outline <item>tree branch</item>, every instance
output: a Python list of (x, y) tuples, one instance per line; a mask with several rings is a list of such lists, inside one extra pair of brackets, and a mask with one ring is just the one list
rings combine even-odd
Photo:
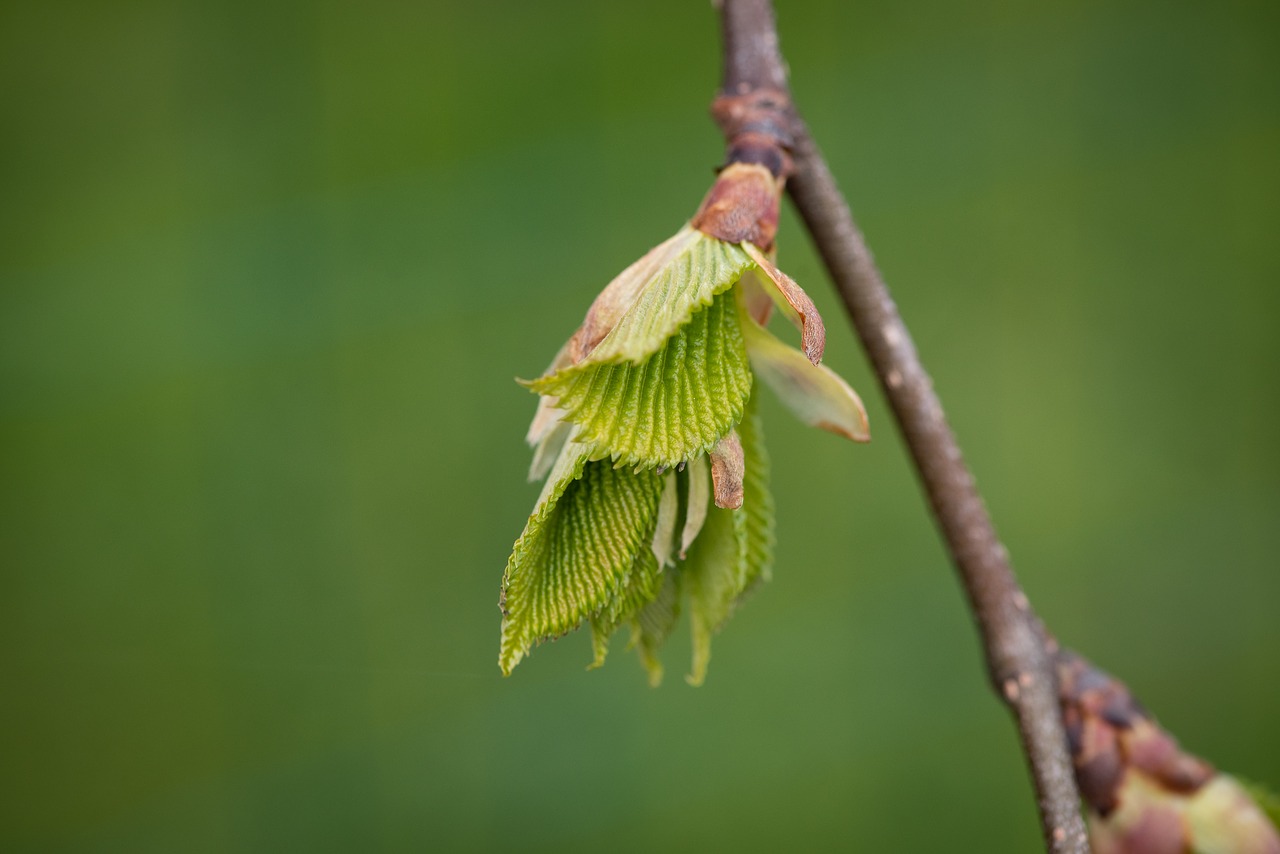
[(720, 5), (725, 47), (724, 87), (712, 111), (729, 141), (729, 160), (749, 159), (759, 163), (759, 137), (768, 137), (791, 158), (774, 171), (790, 175), (789, 192), (822, 257), (883, 387), (963, 586), (981, 635), (989, 677), (998, 694), (1013, 711), (1037, 795), (1046, 848), (1055, 854), (1089, 851), (1060, 710), (1052, 648), (1018, 583), (1008, 559), (906, 327), (818, 147), (791, 107), (770, 0), (722, 0)]

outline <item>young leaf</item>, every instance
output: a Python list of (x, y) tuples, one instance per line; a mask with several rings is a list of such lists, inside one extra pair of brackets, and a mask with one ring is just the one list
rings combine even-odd
[(710, 502), (711, 489), (710, 468), (706, 456), (700, 455), (688, 461), (686, 482), (687, 488), (685, 520), (682, 531), (679, 555), (682, 560), (686, 558), (688, 551), (700, 532), (705, 521)]
[(637, 365), (629, 362), (581, 365), (535, 381), (530, 386), (540, 393), (556, 395), (565, 419), (579, 426), (578, 439), (589, 447), (593, 458), (610, 457), (624, 466), (673, 466), (711, 448), (740, 418), (751, 390), (752, 376), (735, 301), (731, 293), (714, 297), (710, 306), (697, 312), (657, 352)]
[[(760, 416), (754, 398), (748, 405), (738, 429), (745, 462), (742, 509), (735, 511), (709, 506), (701, 534), (695, 540), (683, 567), (682, 583), (689, 595), (693, 641), (693, 663), (688, 681), (695, 686), (704, 681), (709, 661), (712, 635), (718, 632), (752, 589), (770, 577), (775, 542), (773, 498), (769, 488), (770, 465), (764, 442)], [(712, 503), (702, 497), (703, 506)]]
[(669, 265), (676, 263), (682, 254), (687, 252), (694, 243), (701, 239), (701, 235), (692, 229), (684, 228), (672, 237), (655, 247), (623, 271), (603, 289), (593, 302), (582, 324), (562, 350), (563, 360), (558, 359), (547, 372), (549, 374), (564, 367), (577, 363), (587, 356), (616, 325), (636, 300), (637, 296)]
[(589, 668), (593, 669), (603, 665), (607, 655), (609, 640), (617, 628), (634, 617), (654, 599), (663, 583), (663, 568), (651, 549), (643, 547), (636, 556), (631, 570), (609, 602), (595, 615), (591, 617), (592, 640), (594, 659)]
[(747, 570), (746, 561), (747, 543), (746, 516), (743, 512), (711, 507), (701, 533), (693, 544), (684, 567), (683, 581), (688, 592), (693, 649), (692, 668), (687, 680), (692, 685), (702, 685), (709, 661), (712, 636), (721, 628), (732, 612), (735, 601), (744, 589)]
[(802, 422), (861, 442), (869, 441), (870, 437), (866, 413), (861, 400), (842, 378), (825, 366), (812, 364), (803, 354), (779, 340), (744, 313), (741, 324), (752, 366), (757, 374)]
[[(528, 475), (528, 481), (534, 482), (546, 476), (560, 455), (573, 432), (573, 425), (559, 420), (548, 430), (544, 431), (534, 446), (534, 452)], [(559, 413), (559, 410), (550, 409), (551, 412)], [(543, 401), (552, 400), (544, 397)]]
[(642, 663), (648, 673), (649, 684), (656, 688), (662, 681), (664, 669), (657, 653), (673, 629), (679, 618), (683, 573), (678, 567), (663, 572), (662, 583), (657, 595), (633, 617), (631, 624), (631, 644), (636, 648)]
[(575, 367), (580, 369), (586, 365), (626, 361), (637, 363), (651, 355), (688, 320), (695, 311), (710, 305), (716, 295), (728, 290), (754, 262), (740, 246), (717, 240), (687, 226), (665, 245), (672, 247), (635, 295), (617, 322), (592, 350)]
[(536, 509), (516, 543), (504, 575), (501, 600), (504, 615), (499, 665), (507, 675), (536, 642), (566, 633), (606, 606), (631, 575), (636, 555), (642, 551), (652, 559), (651, 545), (662, 487), (662, 476), (650, 471), (637, 474), (615, 469), (606, 462), (588, 462), (581, 444), (569, 442), (551, 472)]
[(738, 428), (745, 459), (744, 496), (742, 512), (745, 516), (746, 544), (746, 566), (742, 589), (737, 598), (739, 603), (759, 582), (770, 580), (775, 544), (775, 504), (770, 488), (770, 460), (765, 446), (761, 418), (758, 412), (757, 398), (753, 397), (749, 402), (743, 419)]
[(673, 553), (675, 549), (675, 530), (678, 518), (680, 489), (677, 480), (677, 472), (671, 470), (664, 476), (664, 485), (659, 507), (656, 525), (651, 549), (660, 567), (674, 566)]

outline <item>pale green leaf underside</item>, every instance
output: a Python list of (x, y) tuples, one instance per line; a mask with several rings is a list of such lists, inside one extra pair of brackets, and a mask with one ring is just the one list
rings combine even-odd
[(616, 469), (604, 462), (585, 463), (579, 444), (572, 442), (564, 450), (544, 488), (539, 504), (514, 548), (504, 576), (502, 594), (504, 616), (499, 665), (507, 675), (534, 643), (566, 633), (601, 612), (628, 582), (642, 550), (654, 564), (651, 548), (663, 478), (654, 472), (635, 473)]
[(651, 550), (660, 566), (665, 567), (674, 565), (673, 556), (675, 549), (675, 528), (677, 523), (679, 510), (679, 489), (677, 472), (669, 471), (664, 477), (664, 483)]
[(669, 257), (644, 285), (614, 327), (587, 356), (580, 365), (623, 361), (640, 362), (653, 353), (699, 309), (708, 306), (716, 295), (728, 290), (754, 262), (741, 247), (711, 237), (686, 226), (676, 237), (688, 237), (675, 243), (681, 248)]
[(740, 419), (751, 391), (752, 377), (737, 306), (731, 292), (715, 297), (710, 306), (697, 312), (658, 351), (638, 365), (628, 362), (579, 366), (536, 381), (531, 386), (540, 393), (556, 395), (565, 419), (578, 425), (578, 440), (589, 447), (593, 458), (609, 457), (622, 465), (672, 466), (706, 451)]
[(712, 486), (709, 462), (705, 455), (699, 455), (688, 462), (684, 480), (686, 499), (686, 513), (681, 535), (680, 556), (682, 560), (700, 532), (708, 510), (711, 505)]
[(870, 437), (865, 409), (859, 397), (843, 379), (824, 365), (814, 366), (804, 354), (781, 341), (749, 317), (742, 320), (742, 330), (755, 374), (776, 393), (785, 405), (803, 422), (856, 441), (868, 441)]

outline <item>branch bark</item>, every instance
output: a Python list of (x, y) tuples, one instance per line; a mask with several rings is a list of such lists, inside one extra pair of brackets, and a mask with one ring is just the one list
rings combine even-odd
[(1046, 849), (1057, 854), (1087, 852), (1089, 848), (1060, 709), (1054, 659), (1056, 645), (1044, 633), (1016, 577), (908, 331), (818, 147), (791, 106), (785, 66), (781, 57), (770, 0), (723, 0), (719, 5), (723, 29), (725, 60), (723, 88), (712, 111), (729, 140), (729, 160), (762, 161), (760, 140), (769, 137), (785, 155), (774, 172), (789, 176), (788, 190), (833, 280), (882, 385), (964, 589), (982, 641), (989, 677), (998, 695), (1013, 712), (1036, 791)]

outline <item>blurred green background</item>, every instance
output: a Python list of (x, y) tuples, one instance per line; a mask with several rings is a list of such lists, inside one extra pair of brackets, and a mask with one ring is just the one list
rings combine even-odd
[[(984, 683), (973, 630), (885, 407), (809, 244), (789, 210), (781, 228), (781, 260), (827, 313), (829, 362), (865, 394), (877, 440), (865, 448), (802, 429), (765, 393), (780, 515), (776, 576), (718, 639), (707, 686), (686, 688), (687, 628), (668, 649), (668, 684), (655, 691), (620, 646), (606, 669), (584, 674), (590, 644), (581, 633), (540, 649), (506, 681), (497, 672), (499, 574), (536, 495), (521, 439), (534, 402), (511, 378), (540, 372), (605, 282), (694, 211), (722, 151), (706, 112), (720, 68), (717, 23), (708, 2), (52, 3), (0, 11), (0, 557), (4, 567), (0, 625), (0, 844), (14, 850), (1030, 851), (1039, 846), (1033, 804), (1009, 720)], [(1280, 784), (1280, 442), (1280, 156), (1280, 6), (1274, 3), (781, 1), (778, 14), (798, 100), (844, 186), (917, 339), (1032, 599), (1062, 638), (1121, 675), (1190, 748), (1243, 775)]]

